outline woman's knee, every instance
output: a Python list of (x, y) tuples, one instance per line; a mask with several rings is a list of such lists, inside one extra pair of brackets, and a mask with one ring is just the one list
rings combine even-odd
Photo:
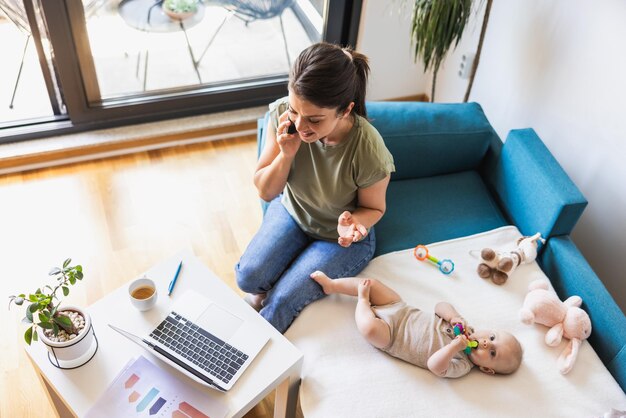
[(243, 291), (247, 293), (262, 293), (266, 290), (261, 289), (261, 284), (259, 280), (259, 276), (260, 272), (258, 268), (256, 268), (247, 263), (243, 265), (241, 261), (235, 265), (235, 276), (238, 287)]

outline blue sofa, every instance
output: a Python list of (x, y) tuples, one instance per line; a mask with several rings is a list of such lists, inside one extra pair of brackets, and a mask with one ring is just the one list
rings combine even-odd
[[(584, 301), (583, 308), (590, 314), (593, 330), (589, 342), (622, 388), (626, 390), (626, 318), (569, 236), (587, 203), (584, 197), (537, 135), (532, 129), (512, 130), (503, 144), (477, 103), (439, 104), (412, 102), (368, 102), (368, 118), (381, 134), (394, 158), (396, 168), (387, 191), (387, 212), (376, 226), (377, 244), (376, 255), (413, 247), (417, 243), (430, 243), (474, 234), (507, 225), (516, 225), (523, 235), (532, 235), (539, 231), (547, 241), (540, 251), (537, 261), (563, 300), (572, 295), (580, 295)], [(259, 152), (264, 144), (268, 115), (259, 120), (258, 145)]]

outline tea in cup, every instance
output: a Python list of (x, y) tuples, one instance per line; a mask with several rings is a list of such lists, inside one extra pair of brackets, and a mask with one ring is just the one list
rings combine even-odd
[(145, 276), (133, 281), (129, 286), (129, 294), (131, 302), (139, 311), (146, 311), (152, 308), (155, 304), (157, 300), (157, 292), (155, 282)]

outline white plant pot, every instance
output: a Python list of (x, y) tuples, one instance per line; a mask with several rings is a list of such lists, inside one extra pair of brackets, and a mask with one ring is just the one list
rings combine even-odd
[(98, 343), (89, 314), (85, 310), (72, 306), (65, 306), (59, 311), (72, 311), (77, 312), (82, 315), (85, 321), (85, 326), (77, 336), (72, 340), (61, 342), (52, 341), (46, 336), (44, 332), (38, 332), (40, 340), (45, 344), (48, 351), (48, 357), (51, 363), (55, 366), (62, 369), (71, 369), (79, 367), (83, 365), (93, 358), (98, 348)]

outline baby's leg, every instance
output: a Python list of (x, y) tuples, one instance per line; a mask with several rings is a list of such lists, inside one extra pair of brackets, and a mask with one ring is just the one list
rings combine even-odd
[(369, 343), (378, 348), (384, 348), (390, 345), (391, 339), (391, 333), (389, 325), (381, 319), (375, 316), (370, 304), (370, 295), (374, 281), (367, 279), (362, 279), (358, 286), (358, 299), (355, 314), (355, 320), (359, 331)]
[[(316, 271), (309, 276), (318, 283), (323, 289), (324, 293), (329, 294), (337, 293), (351, 296), (355, 296), (359, 295), (359, 283), (364, 279), (353, 277), (340, 278), (332, 280), (322, 272)], [(401, 297), (393, 290), (377, 280), (373, 279), (368, 279), (370, 284), (368, 288), (369, 301), (372, 305), (379, 306), (390, 304), (401, 300)]]

